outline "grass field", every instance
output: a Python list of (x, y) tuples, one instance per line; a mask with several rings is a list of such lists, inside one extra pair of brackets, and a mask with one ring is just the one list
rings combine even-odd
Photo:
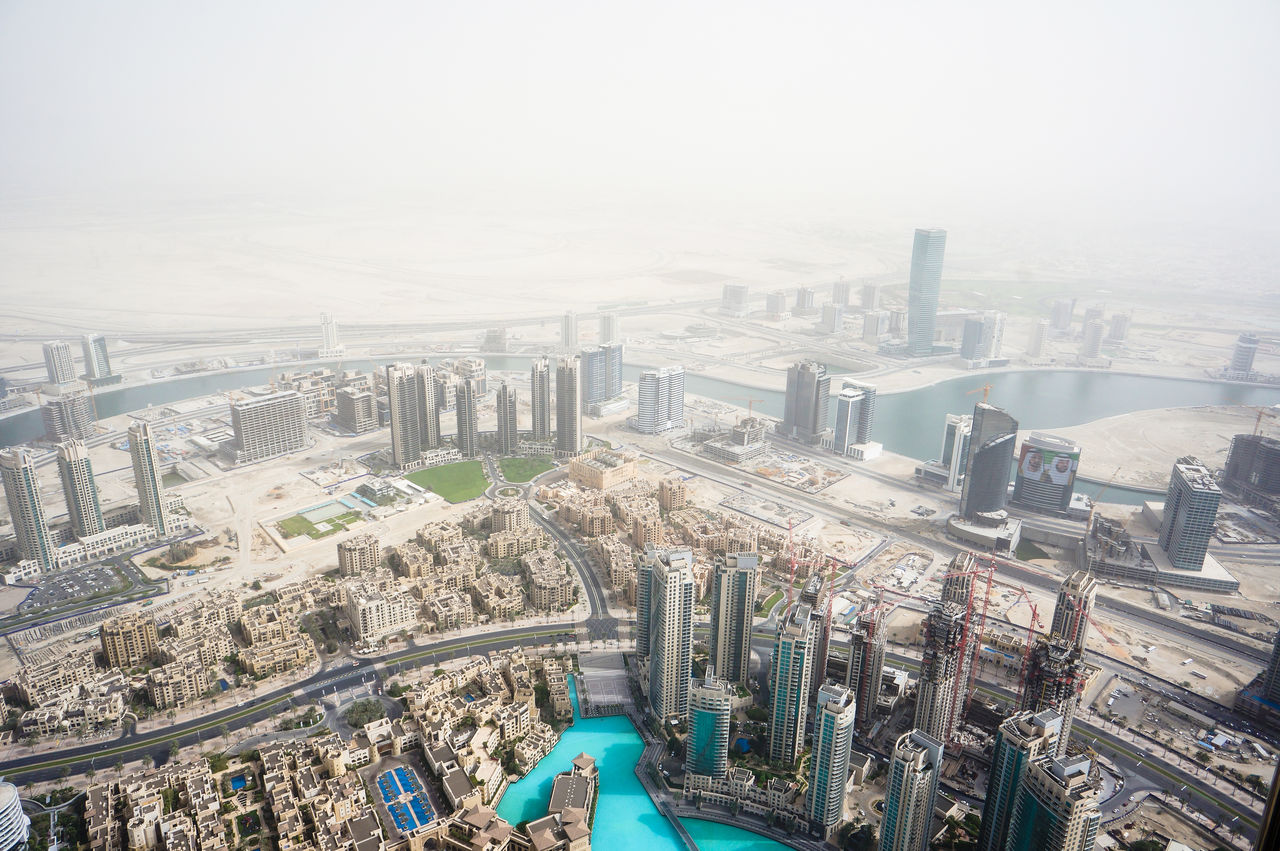
[(286, 539), (300, 535), (305, 535), (313, 539), (319, 539), (347, 529), (349, 525), (361, 519), (361, 515), (357, 512), (349, 512), (323, 521), (330, 527), (322, 531), (300, 514), (283, 519), (276, 524)]
[(526, 482), (546, 471), (552, 470), (554, 466), (548, 459), (541, 457), (530, 458), (524, 457), (512, 457), (499, 460), (499, 466), (503, 476), (509, 482)]
[(417, 471), (407, 474), (405, 478), (417, 485), (430, 489), (451, 503), (462, 502), (482, 495), (489, 483), (480, 461), (464, 461)]
[(758, 612), (762, 614), (767, 614), (777, 602), (783, 597), (783, 591), (776, 591), (762, 603), (758, 609)]
[(1048, 558), (1049, 554), (1032, 542), (1024, 540), (1020, 540), (1015, 553), (1016, 557), (1023, 560), (1028, 560)]

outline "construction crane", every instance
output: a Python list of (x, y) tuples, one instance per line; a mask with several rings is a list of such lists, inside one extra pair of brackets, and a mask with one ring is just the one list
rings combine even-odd
[(1263, 419), (1269, 413), (1273, 415), (1280, 413), (1276, 407), (1259, 407), (1252, 435), (1257, 436), (1260, 432)]
[(985, 405), (988, 401), (989, 395), (994, 386), (989, 383), (967, 392), (966, 395), (972, 395), (981, 392), (983, 395), (982, 401)]
[(753, 416), (753, 405), (758, 402), (763, 402), (767, 400), (750, 397), (725, 397), (731, 401), (746, 401), (748, 404), (748, 415), (749, 417)]
[[(1019, 599), (1025, 600), (1030, 608), (1031, 617), (1028, 625), (1026, 641), (1019, 675), (1018, 698), (1021, 707), (1025, 696), (1026, 680), (1030, 656), (1037, 628), (1044, 628), (1038, 613), (1038, 606), (1031, 600), (1024, 586), (1018, 586)], [(1015, 600), (1015, 605), (1019, 601)]]
[[(976, 582), (969, 583), (960, 644), (962, 662), (967, 656), (969, 663), (968, 678), (963, 681), (957, 676), (952, 697), (952, 705), (956, 720), (966, 712), (976, 679), (977, 668), (976, 661), (986, 618), (995, 567), (994, 562), (989, 562), (985, 568), (978, 566), (979, 554), (970, 552), (974, 557), (974, 568), (967, 570), (947, 572), (942, 578), (945, 586), (945, 579), (964, 576), (973, 577), (986, 577), (986, 589), (983, 597), (981, 613), (977, 630), (978, 640), (973, 642), (974, 587)], [(963, 704), (960, 699), (960, 690), (964, 689)]]
[(1118, 465), (1111, 477), (1100, 489), (1093, 499), (1085, 530), (1087, 536), (1090, 533), (1093, 527), (1094, 518), (1102, 497), (1115, 481), (1121, 471), (1122, 467)]
[[(1082, 602), (1073, 596), (1068, 599), (1070, 599), (1077, 611), (1090, 625), (1094, 627), (1097, 631), (1112, 648), (1122, 654), (1125, 659), (1132, 659), (1131, 655), (1126, 648), (1110, 636), (1109, 632), (1099, 625), (1085, 609)], [(1070, 638), (1074, 642), (1075, 638), (1074, 636)]]

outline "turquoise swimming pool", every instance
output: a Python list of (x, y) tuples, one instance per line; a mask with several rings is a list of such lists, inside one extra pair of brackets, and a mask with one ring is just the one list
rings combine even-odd
[[(508, 788), (497, 808), (498, 814), (513, 825), (545, 816), (554, 776), (570, 768), (571, 761), (580, 751), (595, 757), (601, 780), (601, 790), (592, 837), (592, 847), (634, 847), (675, 851), (683, 851), (683, 846), (669, 822), (658, 812), (635, 775), (634, 768), (643, 750), (643, 741), (626, 717), (582, 718), (578, 716), (576, 685), (571, 678), (571, 695), (576, 723), (565, 731), (556, 747), (528, 775)], [(681, 820), (702, 851), (777, 851), (788, 846), (739, 828), (693, 819)]]

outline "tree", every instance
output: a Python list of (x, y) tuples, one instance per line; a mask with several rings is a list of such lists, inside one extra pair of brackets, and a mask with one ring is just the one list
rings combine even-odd
[(180, 752), (180, 747), (178, 742), (175, 738), (171, 743), (169, 750), (169, 756), (171, 760), (176, 760)]
[(142, 762), (144, 770), (148, 770), (154, 765), (154, 760), (150, 754), (145, 754), (142, 758)]
[(225, 723), (219, 727), (219, 733), (224, 740), (225, 741), (229, 741), (230, 735), (230, 731), (227, 725)]
[(114, 766), (118, 776), (122, 774), (124, 767), (124, 762), (122, 758), (118, 758)]

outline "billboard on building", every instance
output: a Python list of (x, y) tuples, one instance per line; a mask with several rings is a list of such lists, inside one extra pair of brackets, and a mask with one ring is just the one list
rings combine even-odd
[(1022, 445), (1018, 463), (1018, 475), (1027, 481), (1054, 485), (1072, 491), (1079, 461), (1079, 451), (1065, 452), (1033, 445), (1027, 440)]

